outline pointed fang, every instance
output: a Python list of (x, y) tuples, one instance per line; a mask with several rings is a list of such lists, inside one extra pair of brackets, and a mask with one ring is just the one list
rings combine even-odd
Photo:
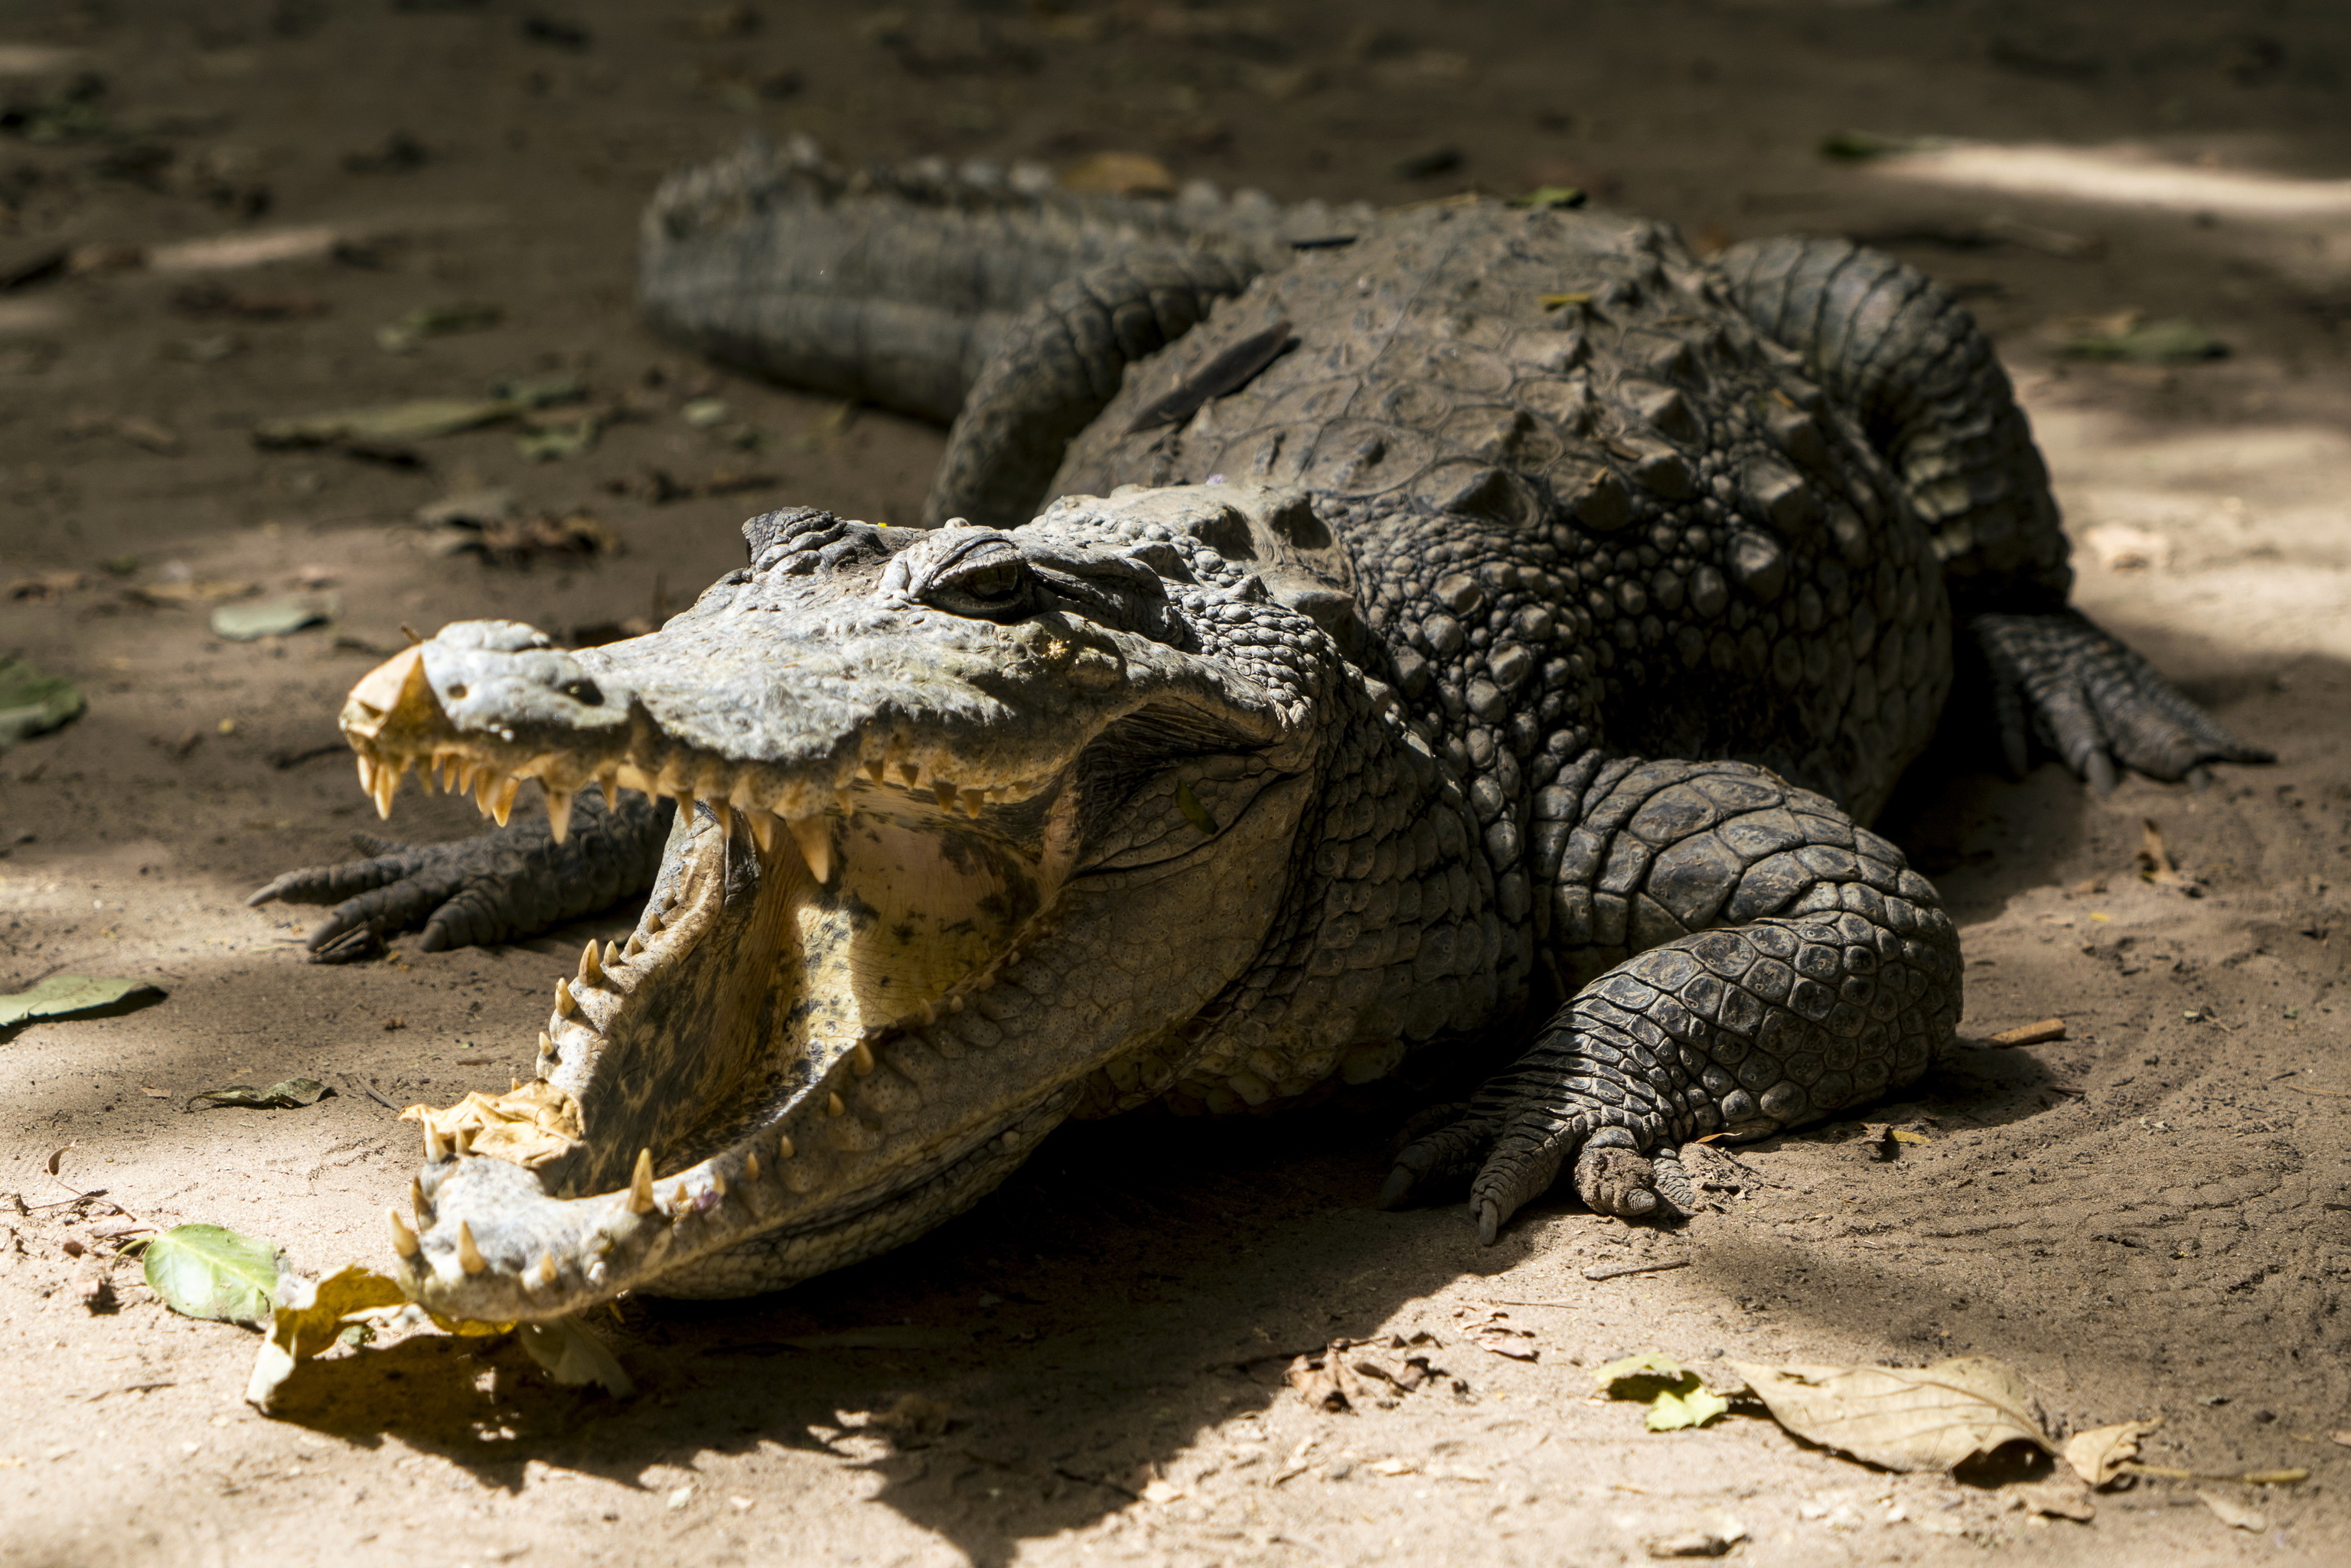
[(871, 1076), (877, 1065), (874, 1054), (869, 1043), (861, 1038), (852, 1048), (852, 1071), (859, 1078)]
[(789, 1161), (794, 1157), (796, 1151), (793, 1140), (788, 1135), (781, 1135), (778, 1140), (778, 1158)]
[(437, 1130), (428, 1119), (422, 1122), (425, 1159), (428, 1164), (437, 1164), (447, 1157), (447, 1150)]
[(396, 1208), (387, 1208), (392, 1248), (402, 1260), (413, 1260), (422, 1253), (422, 1241), (417, 1230)]
[(568, 839), (574, 796), (571, 791), (543, 788), (542, 796), (552, 837), (559, 845)]
[(528, 1274), (527, 1282), (532, 1289), (545, 1289), (551, 1286), (556, 1282), (558, 1268), (552, 1252), (542, 1252)]
[(775, 817), (764, 811), (754, 810), (745, 812), (754, 840), (763, 855), (772, 852), (775, 835)]
[(759, 1179), (761, 1173), (761, 1165), (757, 1153), (747, 1154), (744, 1170), (746, 1179), (756, 1182)]
[(457, 1254), (460, 1266), (467, 1275), (483, 1273), (487, 1268), (487, 1261), (479, 1249), (468, 1222), (460, 1220), (457, 1236)]
[(843, 1101), (837, 1092), (829, 1092), (826, 1114), (831, 1117), (839, 1117), (845, 1114), (846, 1108)]
[(583, 947), (580, 960), (577, 977), (580, 983), (591, 986), (602, 986), (605, 977), (596, 942), (591, 937)]
[(650, 1148), (641, 1149), (633, 1170), (628, 1203), (630, 1212), (641, 1215), (653, 1212), (654, 1201)]
[[(517, 779), (509, 777), (498, 784), (495, 797), (491, 800), (491, 812), (496, 822), (502, 828), (507, 824), (521, 781)], [(561, 832), (556, 835), (560, 842)]]
[(814, 881), (821, 885), (830, 880), (831, 855), (831, 837), (828, 822), (822, 817), (811, 817), (789, 820), (788, 825)]
[(475, 1128), (461, 1125), (454, 1131), (454, 1145), (455, 1154), (461, 1157), (471, 1156)]

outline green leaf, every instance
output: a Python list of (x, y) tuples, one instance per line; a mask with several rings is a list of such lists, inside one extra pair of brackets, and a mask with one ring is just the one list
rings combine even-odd
[(130, 979), (57, 975), (44, 979), (26, 991), (0, 996), (0, 1029), (34, 1019), (99, 1015), (113, 1010), (127, 1011), (162, 998), (167, 994), (149, 982)]
[(172, 1311), (193, 1318), (259, 1326), (271, 1318), (278, 1273), (276, 1246), (210, 1224), (180, 1225), (154, 1239), (144, 1250), (145, 1281)]
[(1544, 185), (1511, 201), (1509, 204), (1515, 207), (1541, 209), (1570, 209), (1583, 207), (1588, 199), (1585, 192), (1580, 187)]
[(29, 663), (13, 656), (0, 655), (0, 753), (27, 737), (59, 727), (83, 711), (86, 701), (78, 687), (66, 678), (46, 674)]
[(2226, 345), (2193, 322), (2181, 318), (2118, 325), (2109, 329), (2083, 332), (2062, 343), (2060, 351), (2068, 357), (2147, 363), (2188, 362), (2225, 357), (2230, 352)]
[(289, 1109), (308, 1106), (336, 1092), (330, 1088), (313, 1079), (297, 1078), (279, 1082), (262, 1091), (247, 1085), (232, 1085), (196, 1093), (188, 1103), (190, 1110), (199, 1102), (209, 1102), (215, 1106), (273, 1109)]
[[(1728, 1400), (1699, 1385), (1686, 1393), (1661, 1392), (1653, 1399), (1645, 1423), (1650, 1431), (1664, 1431), (1702, 1427), (1726, 1414), (1729, 1407)], [(1687, 1381), (1698, 1385), (1698, 1379), (1692, 1375)]]
[(341, 612), (340, 597), (331, 592), (287, 595), (266, 601), (225, 603), (214, 608), (209, 620), (213, 633), (228, 641), (249, 642), (271, 635), (286, 635), (310, 626), (331, 622)]
[(1661, 1351), (1649, 1351), (1618, 1360), (1591, 1370), (1595, 1381), (1610, 1398), (1649, 1401), (1659, 1393), (1696, 1384), (1696, 1376)]

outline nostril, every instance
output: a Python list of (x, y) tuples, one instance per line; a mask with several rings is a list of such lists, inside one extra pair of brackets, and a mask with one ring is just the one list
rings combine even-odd
[(601, 690), (591, 680), (581, 678), (568, 682), (559, 688), (561, 694), (586, 706), (601, 706), (602, 699)]
[(468, 687), (462, 684), (454, 685), (448, 688), (448, 695), (451, 700), (463, 701), (468, 695)]

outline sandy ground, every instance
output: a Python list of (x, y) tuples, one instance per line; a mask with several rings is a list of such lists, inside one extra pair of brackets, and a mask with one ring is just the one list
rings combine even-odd
[[(2351, 1531), (2351, 1377), (2343, 1362), (2351, 1228), (2351, 448), (2343, 324), (2351, 318), (2351, 17), (2283, 0), (2230, 22), (2188, 4), (1684, 4), (1416, 7), (1393, 3), (756, 8), (405, 0), (0, 6), (0, 272), (77, 246), (70, 274), (0, 291), (0, 580), (49, 584), (0, 603), (0, 643), (84, 685), (87, 715), (0, 758), (0, 991), (58, 971), (152, 978), (170, 998), (131, 1015), (0, 1031), (0, 1562), (35, 1563), (734, 1562), (1607, 1563), (1728, 1514), (1755, 1562), (2339, 1563)], [(330, 741), (340, 693), (412, 624), (510, 614), (560, 631), (655, 612), (739, 559), (735, 524), (773, 498), (910, 520), (938, 433), (710, 373), (647, 337), (630, 311), (633, 218), (656, 178), (758, 128), (811, 131), (851, 154), (1072, 158), (1128, 148), (1226, 183), (1374, 201), (1578, 182), (1709, 243), (1789, 227), (1878, 235), (1968, 295), (2010, 356), (2083, 548), (2082, 601), (2282, 759), (2199, 795), (2138, 781), (2095, 801), (2051, 767), (2011, 784), (1958, 749), (1921, 771), (1890, 821), (1965, 926), (1969, 1038), (2058, 1014), (2070, 1037), (2027, 1051), (1964, 1050), (1904, 1102), (1744, 1152), (1750, 1188), (1676, 1235), (1631, 1230), (1553, 1204), (1481, 1250), (1459, 1210), (1372, 1210), (1400, 1098), (1237, 1126), (1149, 1121), (1068, 1131), (981, 1211), (891, 1257), (776, 1298), (706, 1308), (632, 1301), (601, 1325), (644, 1389), (632, 1405), (551, 1386), (512, 1346), (430, 1339), (316, 1372), (281, 1420), (240, 1403), (253, 1337), (169, 1315), (91, 1233), (115, 1205), (152, 1224), (210, 1220), (276, 1240), (308, 1269), (377, 1256), (417, 1145), (360, 1083), (399, 1103), (506, 1086), (581, 929), (517, 948), (305, 966), (298, 912), (245, 910), (243, 894), (285, 866), (337, 858), (368, 815), (340, 756), (276, 764)], [(1592, 1403), (1588, 1364), (1652, 1346), (1690, 1360), (1917, 1362), (1969, 1352), (2013, 1362), (2061, 1428), (2161, 1416), (2149, 1458), (2199, 1474), (2306, 1467), (2297, 1487), (2200, 1486), (2260, 1520), (2233, 1529), (2185, 1482), (2106, 1494), (2090, 1524), (2032, 1518), (1998, 1491), (1873, 1472), (1750, 1418), (1652, 1436), (1633, 1406)], [(476, 396), (497, 376), (578, 373), (611, 421), (590, 453), (530, 463), (509, 425), (419, 443), (422, 467), (254, 448), (256, 420), (415, 396)], [(528, 512), (592, 511), (625, 553), (520, 570), (427, 551), (414, 510), (482, 483), (511, 487)], [(1327, 1415), (1281, 1386), (1286, 1358), (1332, 1338), (1428, 1330), (1446, 1377), (1393, 1407)], [(2209, 364), (2107, 367), (2053, 358), (2053, 322), (2130, 309), (2196, 319), (2233, 350)], [(169, 588), (222, 579), (278, 591), (331, 577), (341, 620), (271, 643), (225, 643)], [(1819, 139), (1844, 127), (2059, 149), (2043, 161), (1901, 170), (1823, 160)], [(329, 226), (340, 251), (214, 271), (176, 244)], [(304, 1074), (340, 1092), (302, 1111), (182, 1110), (196, 1090)], [(497, 325), (385, 353), (376, 328), (458, 300), (500, 306)], [(2206, 891), (2191, 900), (2134, 874), (2145, 819)], [(475, 831), (472, 816), (407, 796), (392, 831), (426, 839)], [(766, 473), (760, 490), (653, 503), (648, 468), (685, 486)], [(1534, 1360), (1494, 1354), (1468, 1332), (1499, 1310)], [(43, 116), (75, 69), (101, 74), (104, 96)], [(1588, 1282), (1593, 1265), (1686, 1259), (1682, 1270)], [(1459, 164), (1414, 182), (1395, 163), (1447, 147)], [(106, 1269), (113, 1305), (93, 1312), (74, 1281)], [(715, 395), (729, 412), (705, 430), (681, 411)], [(1887, 1124), (1927, 1137), (1880, 1160)]]

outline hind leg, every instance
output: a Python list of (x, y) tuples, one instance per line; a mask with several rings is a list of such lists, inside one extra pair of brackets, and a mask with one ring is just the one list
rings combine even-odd
[(2117, 764), (2160, 780), (2209, 784), (2208, 762), (2263, 763), (2275, 760), (2272, 752), (2241, 742), (2210, 717), (2137, 654), (2074, 610), (2044, 614), (1982, 613), (1969, 625), (1991, 668), (2006, 760), (2012, 773), (2022, 774), (2028, 758), (2028, 729), (2102, 794), (2116, 787)]

